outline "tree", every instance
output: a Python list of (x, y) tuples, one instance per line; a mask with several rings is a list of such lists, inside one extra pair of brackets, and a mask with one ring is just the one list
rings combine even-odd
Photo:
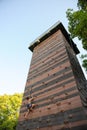
[(19, 112), (20, 107), (22, 99), (22, 94), (7, 95), (6, 94), (1, 96), (0, 97), (0, 130), (15, 130), (18, 118)]
[[(82, 44), (84, 49), (87, 50), (87, 0), (78, 0), (77, 7), (78, 5), (78, 9), (79, 10), (75, 11), (72, 9), (68, 9), (66, 13), (67, 14), (68, 22), (69, 20), (68, 27), (69, 31), (71, 34), (72, 39), (73, 38), (78, 37), (79, 40), (82, 40)], [(84, 58), (86, 59), (82, 58), (83, 60), (83, 67), (85, 67), (87, 71), (87, 58), (86, 60), (87, 57)]]
[(81, 58), (83, 61), (82, 65), (86, 70), (87, 73), (87, 54), (83, 55), (81, 55)]
[(78, 0), (78, 1), (77, 5), (79, 9), (86, 10), (87, 10), (87, 0)]

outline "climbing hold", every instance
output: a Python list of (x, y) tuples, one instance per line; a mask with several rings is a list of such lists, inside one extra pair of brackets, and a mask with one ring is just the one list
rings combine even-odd
[(57, 102), (56, 106), (57, 105), (58, 107), (61, 103), (62, 102)]
[(68, 67), (65, 67), (66, 70)]
[(53, 76), (57, 75), (55, 74), (54, 72)]
[(45, 82), (41, 82), (44, 84), (45, 84)]
[(65, 91), (65, 95), (68, 95), (67, 91), (66, 93)]
[(52, 121), (48, 118), (47, 121), (48, 122)]
[(68, 102), (69, 106), (71, 103), (72, 102)]
[(41, 112), (41, 110), (38, 111)]
[(64, 124), (70, 123), (69, 122), (67, 118), (65, 121), (64, 119)]
[(49, 77), (49, 74), (48, 75)]
[(49, 105), (47, 108), (48, 110), (51, 109)]
[(60, 109), (60, 112), (64, 112), (63, 108), (61, 111)]
[(41, 62), (44, 63), (44, 61)]
[(82, 89), (82, 88), (78, 88), (80, 92)]

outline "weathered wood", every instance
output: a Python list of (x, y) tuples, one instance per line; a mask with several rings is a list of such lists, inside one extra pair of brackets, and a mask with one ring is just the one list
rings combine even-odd
[[(31, 49), (33, 49), (33, 54), (30, 67), (25, 87), (22, 104), (20, 109), (20, 113), (18, 123), (16, 130), (70, 130), (68, 129), (77, 130), (87, 130), (87, 111), (83, 105), (83, 103), (86, 107), (87, 101), (87, 89), (85, 89), (86, 84), (86, 80), (76, 57), (76, 54), (78, 51), (77, 52), (74, 44), (73, 46), (71, 40), (67, 39), (68, 35), (64, 33), (66, 33), (66, 31), (63, 32), (59, 27), (57, 30), (52, 32), (50, 31), (47, 37), (42, 38), (35, 42), (35, 45), (32, 45)], [(25, 115), (27, 111), (26, 104), (27, 106), (26, 97), (29, 95), (33, 96), (32, 95), (36, 97), (34, 101), (33, 102), (34, 104), (38, 104), (28, 116), (27, 117), (27, 121), (24, 116)]]

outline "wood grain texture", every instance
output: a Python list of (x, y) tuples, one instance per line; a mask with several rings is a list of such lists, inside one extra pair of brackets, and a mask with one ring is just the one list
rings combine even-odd
[[(48, 38), (44, 40), (44, 41), (34, 48), (33, 54), (30, 67), (28, 74), (24, 92), (22, 104), (20, 109), (20, 113), (18, 123), (16, 130), (66, 130), (70, 129), (75, 130), (84, 130), (81, 128), (85, 128), (83, 129), (86, 130), (87, 126), (87, 110), (83, 107), (81, 97), (85, 98), (86, 92), (84, 91), (80, 94), (79, 88), (82, 88), (83, 81), (86, 79), (82, 78), (81, 86), (79, 80), (80, 82), (79, 76), (76, 76), (80, 73), (75, 71), (80, 71), (80, 69), (76, 69), (73, 63), (77, 64), (77, 60), (75, 54), (68, 43), (63, 35), (60, 30)], [(39, 104), (33, 110), (27, 117), (27, 121), (24, 116), (27, 110), (26, 105), (27, 105), (26, 98), (26, 97), (30, 95), (36, 97), (34, 101), (32, 102), (35, 104)], [(74, 61), (73, 59), (74, 56)], [(81, 77), (81, 72), (80, 75)]]

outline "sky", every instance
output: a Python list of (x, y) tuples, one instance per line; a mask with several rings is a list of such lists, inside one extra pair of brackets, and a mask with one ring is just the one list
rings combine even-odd
[[(77, 0), (51, 0), (0, 0), (0, 95), (7, 94), (22, 93), (24, 90), (28, 72), (29, 69), (32, 56), (32, 53), (28, 48), (31, 42), (34, 40), (45, 31), (58, 21), (61, 21), (66, 29), (67, 31), (68, 29), (68, 21), (66, 17), (66, 12), (68, 8), (72, 8), (77, 11)], [(81, 47), (81, 42), (80, 40), (79, 42), (77, 38), (73, 40), (77, 45), (80, 50), (80, 52), (85, 54), (86, 52)], [(81, 64), (81, 62), (80, 55), (78, 55), (78, 58)], [(87, 75), (85, 72), (85, 76), (87, 77)]]

